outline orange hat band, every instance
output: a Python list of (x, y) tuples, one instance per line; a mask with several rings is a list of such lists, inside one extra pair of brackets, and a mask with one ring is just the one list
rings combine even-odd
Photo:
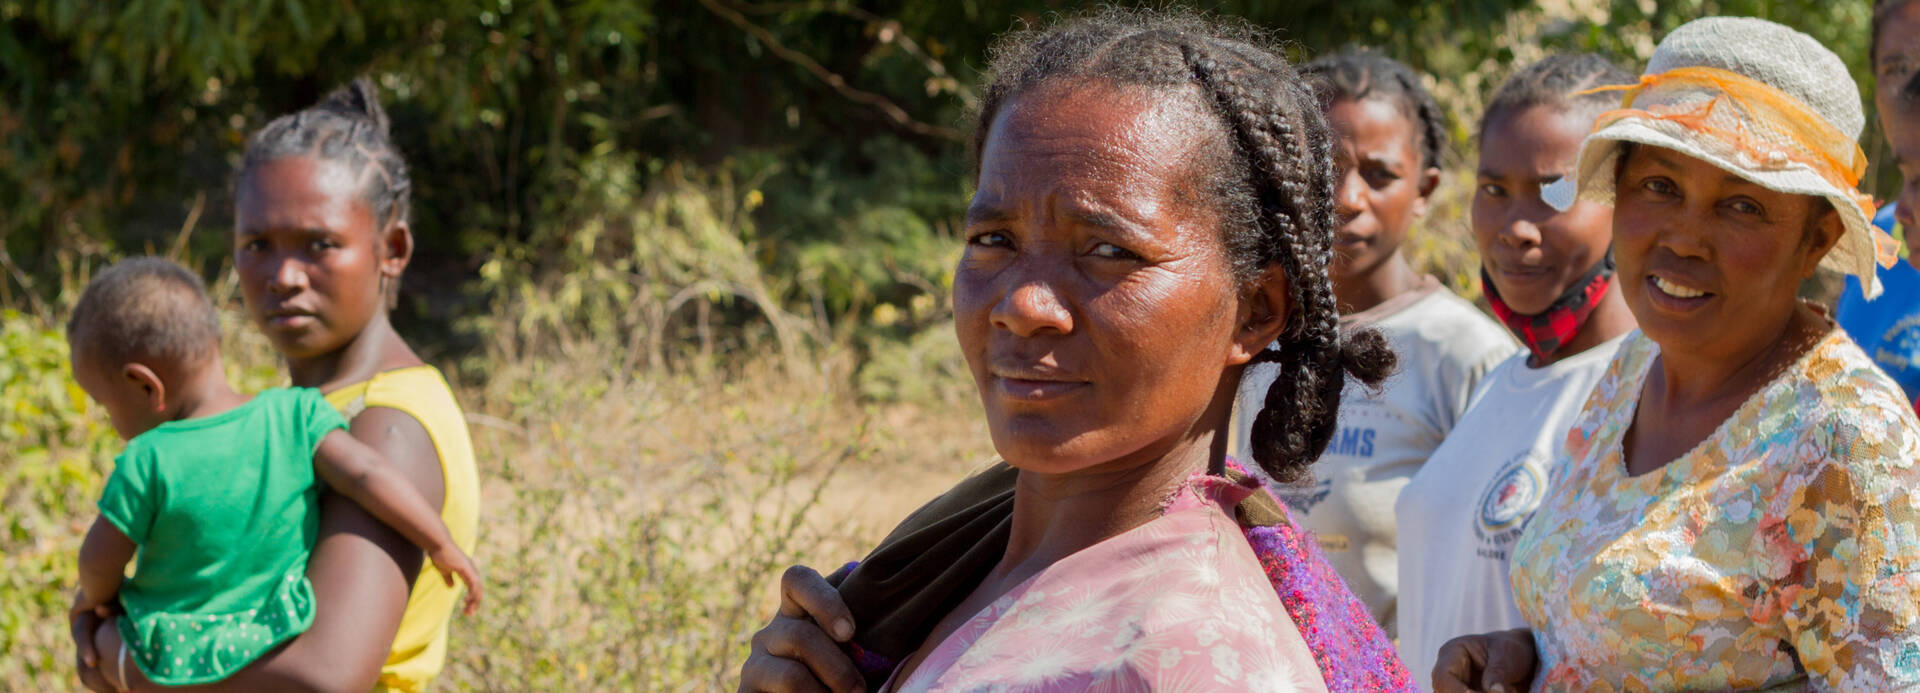
[[(1876, 207), (1870, 197), (1859, 192), (1858, 186), (1867, 166), (1866, 156), (1856, 141), (1795, 98), (1770, 85), (1732, 71), (1694, 65), (1642, 76), (1638, 85), (1610, 85), (1584, 91), (1580, 94), (1624, 91), (1621, 108), (1601, 114), (1596, 120), (1595, 132), (1627, 119), (1673, 122), (1722, 145), (1747, 161), (1736, 161), (1760, 170), (1777, 170), (1796, 163), (1808, 167), (1853, 202), (1870, 219)], [(1877, 258), (1884, 266), (1897, 259), (1895, 243), (1888, 236), (1883, 243), (1876, 237)]]

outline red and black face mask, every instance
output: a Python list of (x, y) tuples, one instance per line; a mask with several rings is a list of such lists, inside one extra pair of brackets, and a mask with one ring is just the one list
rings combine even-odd
[(1506, 304), (1483, 267), (1481, 274), (1484, 290), (1494, 313), (1508, 329), (1526, 345), (1530, 352), (1529, 365), (1538, 367), (1575, 337), (1611, 286), (1615, 271), (1614, 257), (1611, 249), (1544, 312), (1531, 315), (1517, 313)]

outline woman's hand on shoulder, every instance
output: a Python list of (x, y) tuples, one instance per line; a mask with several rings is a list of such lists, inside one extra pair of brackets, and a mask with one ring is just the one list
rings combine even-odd
[[(834, 587), (812, 568), (797, 565), (788, 569), (781, 578), (779, 611), (766, 626), (753, 636), (751, 653), (743, 665), (739, 689), (740, 693), (855, 692), (864, 690), (864, 680), (850, 657), (838, 644), (850, 640), (854, 632), (854, 624), (849, 610)], [(821, 624), (830, 624), (831, 634)]]
[(1525, 628), (1453, 638), (1441, 647), (1431, 676), (1434, 693), (1505, 692), (1518, 693), (1529, 689), (1536, 669), (1537, 655), (1531, 630)]

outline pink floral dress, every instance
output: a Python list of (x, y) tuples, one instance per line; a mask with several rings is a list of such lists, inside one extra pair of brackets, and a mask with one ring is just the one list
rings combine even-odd
[(890, 681), (885, 689), (903, 693), (1099, 691), (1326, 691), (1314, 658), (1228, 510), (1256, 488), (1198, 474), (1171, 497), (1166, 515), (1058, 561), (998, 599), (941, 642), (905, 681)]

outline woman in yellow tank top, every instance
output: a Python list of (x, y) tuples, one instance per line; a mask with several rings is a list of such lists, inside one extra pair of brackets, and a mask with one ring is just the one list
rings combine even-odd
[[(351, 434), (379, 450), (433, 502), (461, 548), (474, 553), (479, 519), (478, 477), (464, 417), (439, 371), (421, 361), (392, 328), (387, 314), (413, 247), (407, 217), (409, 183), (405, 163), (388, 137), (388, 122), (366, 80), (359, 80), (304, 111), (271, 121), (250, 140), (238, 181), (234, 259), (250, 315), (286, 360), (294, 385), (320, 388), (351, 422)], [(422, 691), (441, 670), (446, 657), (448, 624), (459, 594), (422, 567), (422, 552), (351, 502), (324, 498), (320, 534), (307, 568), (319, 608), (310, 630), (229, 678), (191, 690)], [(83, 671), (83, 681), (96, 690), (108, 690), (103, 682)], [(146, 681), (133, 681), (135, 690), (154, 690)]]

